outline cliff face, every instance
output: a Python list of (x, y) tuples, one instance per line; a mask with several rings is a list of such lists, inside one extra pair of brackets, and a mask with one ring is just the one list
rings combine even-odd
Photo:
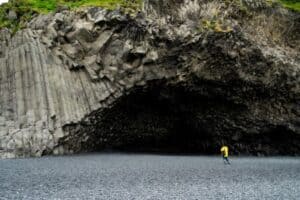
[(76, 12), (65, 10), (35, 18), (29, 23), (27, 28), (13, 35), (6, 29), (0, 30), (0, 157), (5, 158), (35, 156), (50, 154), (63, 154), (98, 150), (108, 148), (143, 150), (158, 150), (207, 153), (214, 153), (218, 151), (218, 146), (226, 142), (235, 153), (264, 154), (300, 154), (300, 35), (300, 15), (280, 8), (272, 8), (263, 1), (243, 1), (242, 5), (229, 1), (163, 1), (146, 0), (144, 11), (134, 16), (125, 15), (118, 11), (109, 11), (98, 8), (84, 9)]

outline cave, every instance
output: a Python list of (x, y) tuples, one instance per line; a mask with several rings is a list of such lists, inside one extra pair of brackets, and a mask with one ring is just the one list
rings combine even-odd
[[(232, 154), (241, 155), (297, 155), (300, 151), (299, 144), (300, 136), (296, 135), (283, 126), (264, 125), (257, 127), (259, 131), (255, 133), (250, 132), (254, 123), (245, 120), (248, 110), (245, 105), (235, 103), (229, 100), (216, 91), (220, 89), (220, 86), (205, 82), (201, 83), (197, 83), (198, 86), (185, 84), (172, 84), (162, 81), (155, 81), (143, 86), (136, 87), (128, 92), (117, 100), (108, 108), (94, 112), (84, 121), (79, 124), (66, 126), (64, 130), (69, 132), (74, 136), (68, 137), (68, 141), (62, 144), (67, 146), (74, 152), (97, 152), (108, 151), (162, 153), (211, 155), (218, 154), (220, 147), (224, 144), (228, 145)], [(239, 126), (248, 127), (247, 129), (240, 129)], [(199, 84), (204, 86), (199, 87)]]
[[(128, 95), (121, 98), (112, 108), (105, 111), (101, 123), (97, 124), (96, 129), (101, 130), (99, 133), (102, 135), (111, 136), (106, 144), (104, 148), (115, 149), (120, 151), (141, 152), (172, 153), (199, 153), (212, 154), (216, 153), (216, 146), (218, 146), (218, 141), (210, 132), (207, 128), (209, 126), (204, 126), (197, 122), (198, 112), (204, 112), (205, 107), (209, 106), (209, 99), (192, 92), (182, 85), (168, 85), (160, 82), (156, 82), (148, 85), (147, 87), (137, 87)], [(100, 150), (104, 147), (100, 148), (95, 150)]]

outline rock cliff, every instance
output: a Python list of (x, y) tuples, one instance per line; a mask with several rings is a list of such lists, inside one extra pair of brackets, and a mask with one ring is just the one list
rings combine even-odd
[(110, 11), (99, 8), (88, 8), (75, 11), (63, 10), (46, 15), (40, 15), (29, 22), (26, 28), (13, 35), (7, 28), (0, 31), (0, 157), (7, 158), (75, 153), (99, 150), (107, 148), (207, 153), (217, 153), (219, 145), (227, 143), (235, 154), (279, 154), (300, 155), (300, 15), (264, 1), (182, 0), (149, 0), (144, 2), (144, 10), (134, 15), (127, 15), (118, 10)]

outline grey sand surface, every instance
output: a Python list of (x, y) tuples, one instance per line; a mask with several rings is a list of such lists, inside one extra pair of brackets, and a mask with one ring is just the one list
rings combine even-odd
[(43, 199), (47, 200), (70, 199), (99, 199), (103, 200), (118, 199), (130, 200), (153, 199), (189, 199), (193, 200), (200, 199), (268, 199), (273, 200), (277, 199), (300, 200), (300, 158), (281, 157), (271, 158), (244, 158), (232, 157), (232, 166), (224, 165), (221, 157), (189, 156), (157, 155), (136, 154), (89, 154), (85, 155), (54, 157), (47, 157), (32, 159), (0, 160), (0, 200), (11, 199), (15, 200), (19, 199), (34, 200)]

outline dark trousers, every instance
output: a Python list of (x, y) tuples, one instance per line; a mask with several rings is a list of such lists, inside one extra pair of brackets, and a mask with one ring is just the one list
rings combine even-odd
[(225, 164), (229, 164), (230, 166), (230, 163), (228, 157), (223, 156), (224, 165)]

